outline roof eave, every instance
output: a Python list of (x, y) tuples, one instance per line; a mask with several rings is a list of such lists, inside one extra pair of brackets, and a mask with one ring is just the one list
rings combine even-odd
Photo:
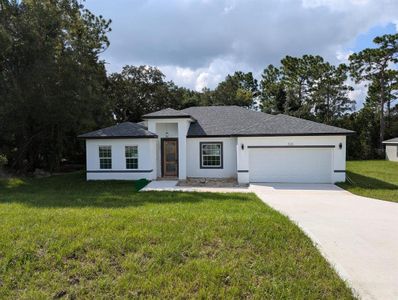
[(217, 135), (187, 135), (187, 138), (193, 138), (212, 137), (265, 137), (286, 136), (345, 136), (354, 135), (357, 133), (353, 132), (341, 132), (339, 133), (295, 133), (275, 134), (237, 134)]
[(77, 138), (82, 139), (133, 139), (158, 138), (158, 136), (156, 135), (153, 135), (149, 136), (77, 136)]

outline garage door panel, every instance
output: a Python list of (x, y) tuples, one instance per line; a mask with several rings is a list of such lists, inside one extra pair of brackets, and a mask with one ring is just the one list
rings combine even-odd
[(278, 182), (301, 183), (331, 183), (332, 161), (332, 150), (327, 148), (255, 148), (249, 150), (249, 173), (251, 182)]

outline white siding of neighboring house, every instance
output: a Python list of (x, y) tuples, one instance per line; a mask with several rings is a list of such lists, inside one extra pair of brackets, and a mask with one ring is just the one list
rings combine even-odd
[[(250, 176), (250, 150), (247, 146), (273, 146), (324, 145), (334, 145), (335, 147), (331, 149), (330, 170), (330, 182), (338, 182), (345, 181), (345, 174), (346, 164), (346, 136), (288, 136), (284, 137), (239, 137), (237, 141), (237, 159), (238, 181), (241, 183), (247, 183), (251, 181)], [(278, 168), (278, 165), (287, 170), (288, 166), (282, 165), (288, 163), (282, 159), (277, 160), (279, 161), (258, 161), (266, 168)], [(302, 182), (307, 182), (311, 180), (311, 178), (305, 178), (306, 174), (304, 170), (302, 173)], [(287, 156), (290, 152), (294, 156), (294, 149), (290, 149), (291, 152), (285, 151)], [(342, 144), (342, 149), (338, 148), (340, 143)], [(244, 145), (244, 149), (242, 151), (242, 145)]]
[(386, 147), (386, 159), (392, 161), (398, 161), (398, 144), (387, 144)]
[[(87, 180), (134, 180), (144, 178), (149, 180), (156, 179), (156, 139), (152, 138), (146, 138), (142, 139), (86, 139), (86, 148)], [(138, 170), (132, 170), (126, 169), (125, 146), (138, 146)], [(100, 169), (99, 156), (99, 146), (106, 146), (109, 145), (112, 147), (112, 169)], [(142, 171), (148, 171), (151, 170), (151, 172), (139, 172)]]
[[(187, 138), (187, 177), (193, 177), (222, 178), (237, 177), (237, 163), (236, 148), (237, 138)], [(200, 169), (200, 142), (223, 142), (223, 169)]]

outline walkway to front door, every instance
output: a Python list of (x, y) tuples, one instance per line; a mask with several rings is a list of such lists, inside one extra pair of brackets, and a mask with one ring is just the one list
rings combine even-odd
[(162, 177), (178, 177), (178, 139), (176, 138), (163, 138), (161, 141), (161, 148), (162, 170)]

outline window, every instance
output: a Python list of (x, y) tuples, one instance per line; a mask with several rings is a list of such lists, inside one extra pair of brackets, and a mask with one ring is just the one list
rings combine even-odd
[(136, 146), (125, 146), (125, 151), (126, 165), (126, 169), (138, 169), (138, 147)]
[(100, 165), (100, 169), (112, 169), (112, 153), (111, 146), (99, 146), (99, 153)]
[(200, 167), (203, 168), (222, 168), (223, 166), (223, 161), (222, 156), (223, 146), (221, 142), (202, 142), (204, 143), (200, 143)]

